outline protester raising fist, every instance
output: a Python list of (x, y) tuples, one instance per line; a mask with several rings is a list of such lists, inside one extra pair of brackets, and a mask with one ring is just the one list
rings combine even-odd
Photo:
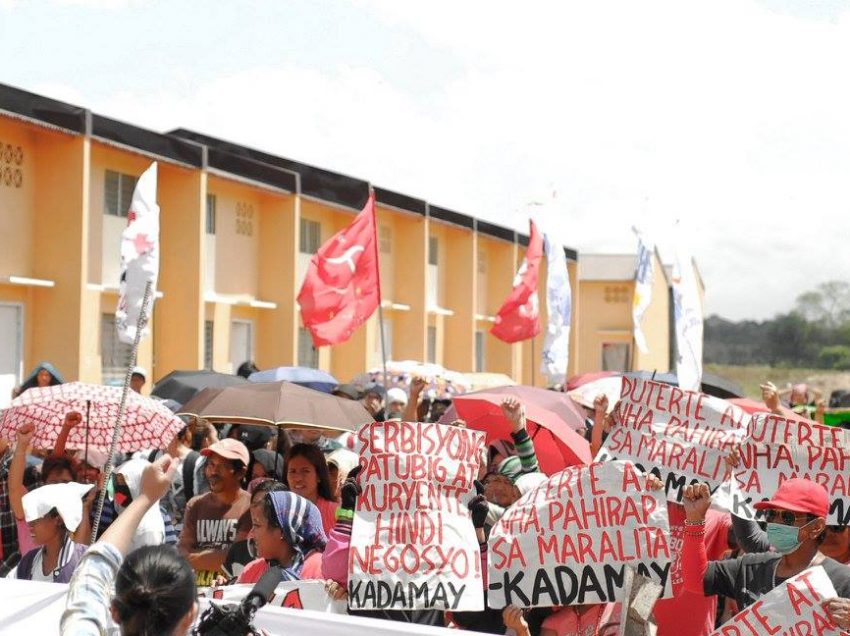
[(509, 396), (504, 399), (501, 404), (501, 408), (504, 415), (512, 425), (512, 432), (515, 433), (526, 429), (526, 422), (525, 409), (521, 402), (513, 396)]
[(711, 504), (711, 494), (708, 484), (703, 482), (686, 486), (683, 493), (683, 505), (685, 509), (687, 520), (693, 522), (704, 522), (706, 514)]

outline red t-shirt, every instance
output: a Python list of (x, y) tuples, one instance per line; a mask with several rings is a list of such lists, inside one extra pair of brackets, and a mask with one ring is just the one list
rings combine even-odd
[[(682, 589), (683, 580), (679, 555), (682, 547), (685, 516), (684, 507), (678, 504), (668, 503), (668, 511), (670, 530), (670, 544), (674, 558), (670, 574), (675, 597), (658, 601), (654, 608), (654, 615), (658, 629), (657, 636), (705, 636), (711, 633), (715, 628), (717, 597), (698, 595)], [(720, 559), (728, 549), (728, 531), (732, 524), (728, 513), (709, 510), (706, 516), (705, 543), (708, 561)]]

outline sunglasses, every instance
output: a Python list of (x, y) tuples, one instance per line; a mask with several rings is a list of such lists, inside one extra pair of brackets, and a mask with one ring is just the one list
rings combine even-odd
[(791, 511), (777, 510), (766, 510), (764, 513), (764, 520), (770, 523), (778, 523), (789, 526), (793, 526), (798, 519), (809, 520), (812, 515), (799, 515)]

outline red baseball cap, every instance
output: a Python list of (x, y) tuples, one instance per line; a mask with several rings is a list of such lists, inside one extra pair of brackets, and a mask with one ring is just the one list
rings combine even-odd
[(225, 438), (200, 451), (202, 455), (207, 456), (214, 454), (226, 459), (230, 459), (241, 460), (246, 467), (250, 462), (250, 455), (246, 446), (240, 441), (230, 438)]
[(819, 483), (803, 478), (792, 478), (783, 482), (770, 500), (755, 503), (753, 507), (759, 510), (768, 509), (777, 509), (811, 514), (817, 517), (827, 518), (829, 511), (829, 497), (826, 489)]

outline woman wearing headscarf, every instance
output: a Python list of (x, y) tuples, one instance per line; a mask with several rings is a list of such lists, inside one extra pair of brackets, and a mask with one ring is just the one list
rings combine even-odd
[(305, 498), (288, 491), (268, 492), (260, 503), (251, 507), (252, 530), (251, 534), (255, 542), (258, 559), (246, 565), (237, 583), (255, 583), (273, 563), (280, 566), (283, 580), (300, 580), (306, 578), (321, 578), (313, 575), (321, 572), (321, 554), (327, 542), (327, 538), (323, 529), (321, 516), (317, 507)]
[(61, 375), (55, 367), (51, 363), (44, 361), (37, 365), (17, 389), (15, 389), (13, 397), (17, 397), (29, 389), (34, 388), (41, 388), (64, 383), (64, 381)]
[(83, 513), (82, 499), (93, 486), (71, 482), (64, 484), (52, 484), (37, 488), (23, 496), (24, 515), (31, 538), (37, 547), (25, 553), (16, 567), (7, 577), (37, 581), (68, 583), (79, 561), (87, 546), (75, 543), (70, 535), (78, 529)]

